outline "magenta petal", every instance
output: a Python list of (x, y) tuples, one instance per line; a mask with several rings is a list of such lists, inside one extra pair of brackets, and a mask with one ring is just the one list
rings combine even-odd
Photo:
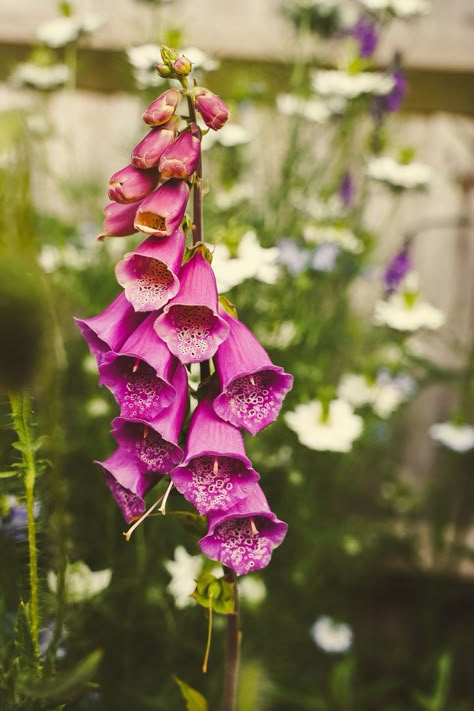
[(188, 432), (185, 461), (170, 474), (176, 487), (196, 508), (201, 515), (205, 515), (212, 511), (230, 508), (240, 499), (249, 495), (255, 482), (260, 478), (251, 465), (245, 454), (243, 439), (238, 429), (217, 417), (209, 400), (203, 400), (198, 405), (193, 415)]
[(105, 206), (104, 211), (105, 216), (103, 224), (104, 232), (99, 235), (97, 239), (102, 240), (106, 237), (119, 236), (125, 236), (133, 234), (136, 230), (134, 224), (136, 212), (142, 202), (138, 201), (128, 204), (120, 204), (116, 202), (112, 202)]
[(134, 330), (138, 327), (145, 317), (145, 314), (136, 313), (122, 292), (104, 311), (93, 317), (86, 319), (74, 319), (87, 342), (92, 355), (96, 358), (99, 365), (103, 362), (105, 355), (111, 350), (118, 351)]
[(131, 158), (131, 162), (136, 168), (147, 169), (157, 166), (162, 153), (167, 146), (172, 143), (176, 135), (178, 117), (174, 117), (164, 125), (158, 128), (153, 128), (135, 147), (132, 151)]
[(179, 229), (167, 238), (150, 237), (137, 247), (134, 252), (129, 253), (116, 265), (115, 272), (117, 280), (125, 290), (125, 295), (136, 311), (152, 311), (161, 309), (178, 291), (180, 283), (177, 275), (180, 269), (185, 247), (185, 236), (183, 230)]
[(193, 124), (193, 129), (180, 134), (176, 140), (165, 149), (161, 156), (159, 163), (159, 169), (160, 173), (163, 177), (184, 179), (192, 175), (197, 168), (200, 156), (201, 144), (199, 136), (199, 130)]
[(159, 175), (157, 169), (147, 170), (141, 170), (132, 165), (128, 165), (115, 173), (110, 177), (108, 195), (109, 199), (122, 204), (134, 203), (146, 197), (150, 192), (156, 188), (159, 179)]
[(278, 416), (284, 397), (293, 385), (293, 377), (285, 373), (281, 367), (273, 365), (268, 355), (255, 337), (243, 323), (222, 311), (222, 316), (230, 326), (229, 336), (221, 345), (215, 356), (215, 363), (222, 388), (221, 394), (217, 396), (214, 402), (214, 408), (217, 414), (237, 427), (247, 429), (251, 434), (255, 434), (273, 422)]
[(184, 363), (201, 362), (212, 357), (221, 343), (227, 338), (229, 326), (223, 318), (218, 314), (216, 281), (211, 266), (199, 251), (182, 267), (180, 274), (180, 291), (165, 307), (162, 315), (158, 317), (155, 323), (155, 329), (158, 334), (167, 344), (172, 353)]
[(163, 237), (170, 235), (180, 227), (186, 208), (189, 192), (189, 185), (183, 180), (169, 180), (145, 198), (141, 203), (136, 213), (134, 224), (135, 229), (145, 233)]
[(246, 498), (238, 501), (232, 509), (219, 513), (210, 513), (208, 518), (209, 526), (207, 535), (198, 542), (203, 553), (213, 560), (217, 560), (240, 575), (265, 567), (270, 561), (273, 549), (281, 543), (287, 533), (287, 524), (277, 518), (271, 510), (259, 485), (255, 484), (250, 495)]
[(127, 418), (143, 418), (153, 420), (162, 410), (170, 405), (176, 396), (176, 392), (169, 380), (174, 360), (165, 343), (158, 337), (153, 328), (154, 315), (149, 315), (131, 335), (118, 352), (109, 352), (99, 368), (100, 380), (101, 385), (105, 385), (110, 389), (120, 406), (121, 416)]

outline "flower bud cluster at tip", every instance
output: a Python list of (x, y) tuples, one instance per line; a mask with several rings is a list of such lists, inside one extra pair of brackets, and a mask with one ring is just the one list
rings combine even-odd
[[(180, 131), (179, 104), (184, 93), (207, 126), (217, 131), (227, 121), (228, 109), (224, 101), (204, 87), (187, 88), (183, 79), (183, 90), (169, 88), (150, 104), (142, 116), (150, 131), (132, 151), (131, 163), (110, 178), (103, 237), (126, 235), (137, 230), (147, 238), (119, 261), (114, 272), (123, 291), (103, 313), (76, 321), (97, 361), (100, 384), (110, 390), (121, 410), (112, 423), (112, 434), (118, 444), (116, 450), (98, 465), (127, 522), (143, 517), (146, 507), (144, 498), (148, 491), (169, 474), (172, 486), (192, 504), (200, 515), (208, 517), (208, 532), (200, 541), (201, 551), (241, 574), (266, 566), (270, 560), (273, 548), (283, 540), (288, 526), (273, 513), (258, 482), (260, 478), (245, 453), (242, 429), (254, 435), (277, 419), (284, 397), (292, 387), (293, 377), (274, 364), (256, 338), (238, 318), (231, 303), (219, 300), (210, 251), (194, 233), (192, 245), (187, 246), (183, 222), (193, 180), (200, 180), (201, 131), (192, 110)], [(182, 430), (189, 405), (188, 370), (193, 363), (205, 364), (210, 377), (203, 378), (199, 391), (199, 400), (186, 433)], [(163, 65), (176, 75), (187, 75), (190, 62), (169, 48), (162, 48)]]

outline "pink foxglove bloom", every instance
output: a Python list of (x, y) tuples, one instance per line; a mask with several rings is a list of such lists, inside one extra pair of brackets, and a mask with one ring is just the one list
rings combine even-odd
[(128, 165), (110, 177), (108, 195), (109, 199), (122, 204), (134, 203), (142, 199), (155, 189), (158, 183), (159, 177), (158, 171), (154, 169), (144, 171), (137, 168), (132, 165)]
[(260, 486), (255, 484), (251, 494), (246, 498), (237, 502), (234, 507), (223, 512), (209, 514), (208, 521), (209, 526), (207, 535), (198, 542), (202, 552), (211, 559), (217, 560), (240, 575), (266, 567), (270, 561), (273, 549), (283, 541), (287, 531), (287, 524), (277, 518), (271, 510)]
[(283, 371), (281, 367), (273, 365), (268, 355), (255, 337), (245, 325), (222, 310), (222, 316), (230, 326), (230, 333), (215, 355), (215, 363), (223, 391), (214, 400), (214, 408), (218, 416), (237, 427), (245, 429), (254, 435), (274, 421), (278, 416), (284, 397), (293, 385), (293, 377)]
[(177, 129), (177, 120), (174, 116), (171, 120), (161, 127), (154, 128), (138, 143), (132, 151), (131, 158), (131, 164), (137, 168), (142, 169), (149, 169), (158, 166), (159, 160), (165, 148), (173, 142), (175, 138)]
[(180, 227), (176, 232), (166, 239), (150, 237), (137, 247), (134, 252), (129, 253), (116, 265), (115, 272), (117, 280), (124, 289), (127, 300), (132, 304), (135, 311), (152, 311), (161, 309), (178, 292), (180, 283), (178, 277), (185, 246), (185, 235)]
[(170, 381), (171, 376), (179, 363), (171, 354), (165, 344), (157, 335), (153, 329), (155, 314), (150, 314), (131, 335), (117, 352), (108, 353), (99, 369), (100, 383), (109, 388), (120, 406), (121, 417), (132, 419), (141, 418), (152, 420), (165, 408), (171, 404), (176, 396), (176, 392)]
[(225, 102), (218, 96), (206, 88), (198, 87), (193, 90), (193, 94), (196, 110), (200, 113), (205, 125), (216, 131), (223, 127), (229, 116), (229, 109)]
[(170, 235), (180, 227), (186, 208), (189, 192), (189, 187), (187, 183), (181, 180), (169, 180), (142, 201), (136, 215), (134, 225), (136, 229), (148, 234), (164, 237)]
[(134, 224), (137, 209), (141, 203), (137, 202), (129, 204), (120, 204), (116, 202), (112, 202), (104, 207), (105, 218), (103, 224), (104, 232), (99, 235), (97, 239), (102, 240), (107, 237), (120, 236), (125, 236), (133, 234), (136, 230)]
[(180, 282), (180, 291), (164, 308), (163, 313), (155, 322), (155, 329), (158, 334), (167, 344), (171, 352), (185, 364), (207, 360), (213, 356), (219, 346), (228, 335), (229, 327), (225, 320), (218, 314), (217, 287), (212, 267), (198, 249), (194, 255), (182, 268), (179, 276)]
[(99, 366), (103, 362), (106, 354), (111, 350), (118, 351), (133, 332), (145, 318), (145, 314), (136, 313), (122, 292), (104, 311), (97, 315), (88, 319), (75, 319), (76, 323), (81, 330), (92, 354), (96, 359)]
[(162, 93), (162, 94), (149, 105), (142, 116), (144, 122), (151, 126), (159, 126), (166, 123), (174, 114), (181, 99), (181, 92), (177, 89), (171, 88)]
[(259, 476), (253, 469), (245, 453), (243, 438), (238, 429), (220, 419), (214, 412), (211, 401), (206, 398), (201, 401), (194, 412), (188, 431), (185, 458), (182, 464), (172, 471), (171, 478), (178, 491), (195, 506), (200, 515), (205, 515), (212, 511), (232, 508), (238, 501), (251, 493)]
[(200, 157), (201, 143), (199, 136), (199, 129), (193, 124), (191, 130), (182, 132), (176, 140), (163, 151), (159, 163), (159, 171), (161, 175), (166, 178), (173, 178), (184, 179), (190, 176), (196, 171)]

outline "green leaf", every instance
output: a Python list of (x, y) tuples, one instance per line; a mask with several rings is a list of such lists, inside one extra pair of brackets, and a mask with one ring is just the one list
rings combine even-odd
[(39, 661), (36, 652), (33, 636), (31, 631), (30, 608), (29, 604), (21, 602), (18, 609), (15, 630), (15, 645), (18, 662), (19, 670), (32, 676), (37, 676), (39, 673)]
[(16, 476), (18, 476), (19, 472), (14, 470), (10, 470), (8, 471), (0, 471), (0, 479), (4, 479), (9, 478)]
[(206, 699), (201, 693), (194, 689), (174, 674), (173, 678), (179, 687), (182, 695), (186, 702), (187, 711), (208, 711), (208, 705)]
[(71, 670), (57, 675), (54, 679), (39, 680), (27, 676), (23, 676), (19, 679), (18, 686), (18, 690), (28, 698), (40, 700), (50, 700), (56, 703), (65, 700), (69, 700), (79, 695), (90, 682), (92, 678), (95, 674), (102, 657), (102, 650), (96, 650), (90, 654)]

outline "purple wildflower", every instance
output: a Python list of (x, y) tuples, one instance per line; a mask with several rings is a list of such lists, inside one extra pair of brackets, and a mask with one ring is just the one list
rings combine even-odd
[(229, 116), (229, 109), (225, 102), (218, 96), (206, 88), (200, 87), (196, 87), (193, 91), (193, 96), (196, 110), (200, 113), (205, 125), (216, 131), (223, 127)]
[(378, 33), (375, 24), (367, 18), (361, 17), (355, 24), (350, 31), (351, 36), (359, 43), (359, 55), (364, 58), (371, 57), (375, 50), (378, 40)]
[(260, 486), (255, 484), (250, 495), (246, 498), (237, 502), (233, 508), (220, 513), (210, 513), (208, 519), (208, 532), (199, 542), (200, 550), (208, 557), (219, 562), (232, 569), (239, 575), (263, 568), (269, 564), (273, 549), (283, 541), (287, 530), (287, 524), (277, 518), (271, 510)]
[(394, 256), (387, 266), (384, 273), (384, 279), (385, 291), (387, 295), (392, 294), (397, 288), (406, 275), (411, 269), (413, 265), (407, 248), (404, 248), (401, 252)]
[(131, 158), (131, 164), (137, 168), (142, 169), (149, 169), (158, 165), (161, 156), (166, 147), (170, 145), (174, 140), (177, 132), (177, 117), (174, 117), (161, 127), (153, 128), (135, 147), (132, 151)]
[(160, 158), (159, 165), (160, 174), (165, 178), (174, 178), (183, 179), (189, 177), (196, 171), (201, 153), (200, 131), (196, 125), (192, 124), (190, 130), (185, 131), (179, 135), (177, 139), (164, 150)]
[(80, 328), (92, 354), (96, 358), (98, 365), (102, 363), (106, 354), (110, 351), (118, 351), (133, 332), (145, 318), (145, 314), (136, 313), (122, 292), (104, 311), (97, 315), (87, 319), (75, 319), (76, 324)]
[(105, 206), (104, 210), (105, 216), (103, 224), (104, 231), (96, 238), (100, 241), (107, 237), (122, 236), (127, 236), (133, 234), (136, 230), (134, 224), (136, 212), (142, 202), (135, 202), (128, 204), (121, 204), (116, 202), (112, 202)]
[(141, 170), (132, 165), (128, 165), (110, 177), (108, 195), (109, 199), (122, 204), (134, 203), (141, 200), (156, 188), (159, 179), (159, 175), (157, 169)]
[(221, 343), (227, 338), (229, 327), (225, 320), (218, 314), (218, 300), (216, 283), (212, 267), (198, 248), (190, 260), (183, 265), (180, 274), (180, 291), (164, 308), (163, 313), (155, 322), (155, 329), (158, 334), (167, 344), (172, 353), (184, 363), (202, 362), (212, 357)]
[(230, 327), (229, 336), (219, 348), (214, 359), (222, 390), (214, 402), (214, 409), (219, 416), (237, 427), (245, 429), (254, 435), (274, 421), (277, 417), (286, 394), (292, 387), (294, 377), (284, 372), (282, 368), (273, 364), (263, 347), (245, 325), (222, 310), (222, 316)]
[(201, 515), (205, 515), (212, 511), (231, 508), (237, 501), (249, 495), (259, 477), (252, 467), (250, 461), (245, 454), (243, 438), (239, 430), (232, 425), (220, 419), (215, 413), (210, 399), (204, 399), (198, 405), (193, 415), (188, 432), (184, 462), (171, 473), (171, 478), (177, 489), (186, 499), (192, 503)]
[(151, 126), (159, 126), (168, 122), (174, 114), (181, 99), (181, 93), (178, 89), (172, 88), (162, 93), (159, 97), (152, 102), (145, 111), (142, 116), (144, 122)]
[(389, 112), (394, 112), (398, 111), (406, 92), (407, 84), (405, 76), (401, 70), (397, 70), (392, 73), (391, 76), (394, 82), (394, 85), (390, 92), (383, 97), (384, 109)]
[(118, 283), (125, 289), (125, 296), (136, 311), (148, 311), (159, 310), (178, 292), (180, 283), (178, 277), (185, 246), (185, 235), (180, 227), (175, 233), (164, 239), (151, 236), (136, 248), (134, 252), (127, 253), (121, 261), (116, 265), (115, 272)]
[(351, 175), (347, 170), (343, 175), (340, 182), (339, 186), (338, 191), (339, 196), (342, 202), (345, 207), (349, 207), (352, 202), (354, 194), (354, 183)]
[(189, 186), (183, 180), (169, 180), (148, 196), (142, 201), (136, 213), (134, 225), (137, 230), (146, 233), (164, 237), (169, 236), (179, 228), (185, 212), (189, 193)]

